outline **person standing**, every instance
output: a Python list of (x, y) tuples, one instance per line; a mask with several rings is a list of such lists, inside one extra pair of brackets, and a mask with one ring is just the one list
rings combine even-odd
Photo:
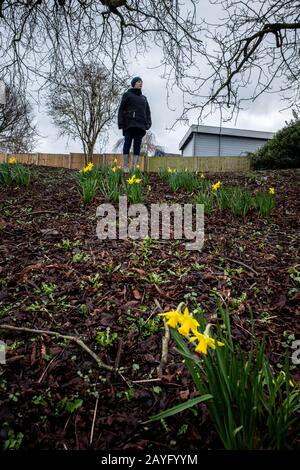
[(118, 127), (123, 130), (124, 140), (123, 150), (124, 168), (124, 173), (128, 173), (129, 152), (133, 141), (133, 164), (134, 168), (138, 164), (142, 140), (147, 131), (152, 125), (150, 108), (146, 97), (142, 93), (143, 80), (137, 76), (132, 79), (131, 84), (131, 88), (123, 94), (118, 113)]

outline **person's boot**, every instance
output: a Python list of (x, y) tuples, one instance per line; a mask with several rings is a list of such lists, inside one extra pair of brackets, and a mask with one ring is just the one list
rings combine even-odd
[(125, 155), (123, 155), (123, 163), (124, 161), (123, 168), (123, 172), (125, 173), (129, 173), (129, 169), (128, 165), (129, 161), (129, 155), (127, 154)]
[(138, 164), (139, 160), (139, 155), (134, 155), (133, 158), (133, 168), (135, 169)]

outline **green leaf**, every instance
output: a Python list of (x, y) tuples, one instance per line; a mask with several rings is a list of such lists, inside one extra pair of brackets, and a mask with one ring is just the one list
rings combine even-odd
[(143, 422), (143, 424), (159, 420), (173, 415), (183, 411), (189, 408), (194, 406), (199, 403), (202, 402), (209, 400), (213, 398), (213, 396), (209, 394), (206, 394), (187, 401), (181, 404), (175, 406), (169, 409), (151, 417), (150, 419), (145, 422)]
[(67, 403), (66, 408), (67, 412), (72, 413), (76, 410), (82, 406), (83, 402), (84, 401), (80, 399), (76, 399), (72, 402)]
[(233, 436), (234, 436), (243, 429), (243, 425), (240, 426), (233, 431)]

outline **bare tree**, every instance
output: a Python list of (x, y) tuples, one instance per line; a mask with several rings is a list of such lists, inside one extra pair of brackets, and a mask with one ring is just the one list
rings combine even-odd
[(128, 64), (128, 57), (134, 58), (135, 54), (142, 54), (149, 50), (155, 43), (163, 53), (162, 67), (170, 67), (170, 75), (180, 76), (193, 61), (194, 54), (200, 51), (201, 42), (199, 35), (200, 29), (196, 21), (196, 5), (199, 0), (188, 0), (182, 4), (177, 0), (103, 0), (2, 0), (0, 4), (0, 26), (2, 32), (0, 42), (0, 75), (7, 73), (22, 79), (24, 84), (32, 73), (40, 77), (40, 84), (51, 79), (52, 83), (63, 63), (67, 68), (90, 55), (105, 58), (107, 67), (112, 63), (112, 77), (117, 78), (120, 72), (124, 73)]
[(33, 123), (33, 115), (31, 106), (24, 96), (19, 94), (15, 91), (10, 86), (6, 85), (5, 90), (6, 97), (5, 104), (0, 105), (0, 149), (3, 151), (15, 153), (29, 152), (35, 147), (36, 127)]
[(49, 98), (48, 109), (54, 123), (59, 130), (59, 136), (66, 135), (72, 138), (81, 140), (85, 156), (86, 163), (91, 159), (97, 139), (99, 138), (101, 132), (105, 130), (116, 114), (117, 100), (121, 90), (115, 85), (111, 88), (111, 77), (107, 69), (102, 65), (92, 63), (84, 64), (74, 67), (63, 77), (61, 77), (60, 83), (52, 86)]
[[(147, 131), (142, 140), (141, 149), (141, 155), (147, 156), (151, 155), (155, 155), (155, 153), (159, 153), (163, 155), (164, 151), (163, 147), (157, 144), (155, 135), (152, 131)], [(123, 151), (122, 150), (124, 143), (124, 137), (122, 137), (118, 139), (113, 148), (113, 152)]]
[(206, 40), (207, 48), (204, 52), (210, 71), (206, 76), (202, 75), (195, 80), (192, 92), (186, 88), (192, 98), (182, 114), (186, 114), (191, 109), (198, 108), (200, 116), (217, 108), (229, 109), (228, 119), (232, 118), (232, 113), (240, 109), (243, 102), (249, 100), (253, 101), (264, 93), (277, 93), (284, 99), (284, 107), (296, 106), (300, 99), (300, 87), (299, 83), (300, 69), (300, 0), (256, 0), (252, 1), (220, 0), (209, 0), (220, 10), (219, 14), (223, 19), (214, 25), (206, 23)]

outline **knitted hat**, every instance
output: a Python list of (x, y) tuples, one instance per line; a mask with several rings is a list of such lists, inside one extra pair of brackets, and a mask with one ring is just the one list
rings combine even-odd
[(142, 81), (142, 79), (138, 76), (137, 76), (132, 79), (131, 84), (131, 85), (133, 89), (137, 81)]

